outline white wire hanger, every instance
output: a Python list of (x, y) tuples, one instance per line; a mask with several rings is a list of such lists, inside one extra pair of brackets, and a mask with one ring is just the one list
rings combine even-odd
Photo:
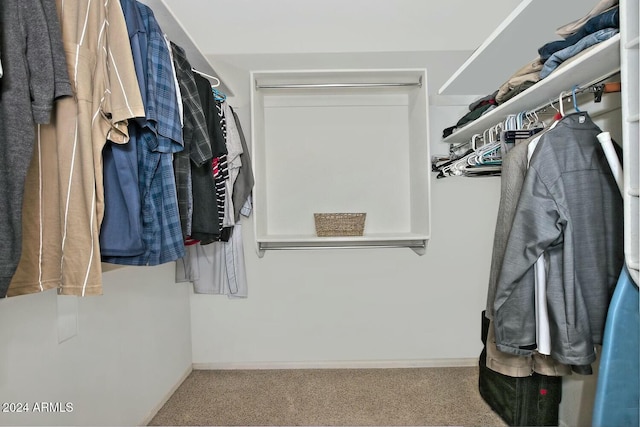
[(207, 78), (215, 81), (216, 82), (210, 86), (214, 87), (219, 87), (221, 83), (220, 79), (219, 78), (205, 73), (198, 70), (194, 68), (191, 68), (192, 71), (197, 73)]

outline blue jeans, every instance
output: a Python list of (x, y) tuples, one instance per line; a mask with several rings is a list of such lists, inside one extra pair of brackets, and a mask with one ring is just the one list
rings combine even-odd
[(540, 73), (540, 78), (543, 79), (553, 72), (558, 66), (568, 59), (576, 55), (589, 47), (606, 40), (612, 37), (620, 31), (615, 28), (608, 28), (606, 29), (600, 30), (581, 39), (576, 43), (557, 52), (547, 59)]
[(600, 30), (607, 28), (619, 28), (619, 8), (617, 7), (591, 18), (574, 34), (568, 37), (564, 40), (550, 42), (544, 45), (537, 50), (542, 60), (545, 61), (556, 52), (575, 44), (583, 38)]

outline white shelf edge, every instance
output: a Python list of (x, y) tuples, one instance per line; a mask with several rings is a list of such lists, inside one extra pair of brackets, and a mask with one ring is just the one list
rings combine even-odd
[(635, 37), (635, 38), (631, 40), (624, 45), (625, 49), (631, 49), (638, 48), (640, 45), (640, 37)]
[(524, 0), (512, 12), (491, 34), (473, 53), (453, 75), (442, 85), (438, 91), (438, 95), (442, 95), (460, 76), (471, 64), (475, 62), (478, 57), (483, 54), (486, 48), (491, 45), (494, 41), (512, 22), (518, 16), (531, 4), (533, 0)]
[(477, 133), (481, 133), (488, 128), (502, 121), (509, 114), (513, 114), (539, 107), (557, 98), (561, 91), (570, 91), (573, 85), (588, 85), (605, 78), (620, 71), (620, 33), (602, 42), (580, 55), (575, 57), (570, 63), (560, 67), (548, 76), (531, 87), (483, 116), (457, 130), (452, 134), (441, 140), (446, 143), (454, 143), (465, 142)]
[(627, 120), (628, 123), (632, 123), (640, 121), (640, 114), (636, 114), (629, 117)]
[(187, 57), (191, 66), (197, 70), (216, 77), (220, 80), (220, 84), (219, 89), (227, 95), (232, 96), (234, 95), (233, 91), (228, 87), (204, 55), (198, 48), (173, 11), (169, 8), (164, 0), (143, 0), (140, 2), (151, 8), (158, 23), (170, 40), (184, 49)]

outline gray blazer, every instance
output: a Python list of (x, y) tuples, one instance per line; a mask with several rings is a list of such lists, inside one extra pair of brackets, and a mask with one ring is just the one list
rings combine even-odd
[(494, 305), (494, 318), (496, 341), (498, 350), (514, 354), (528, 355), (536, 346), (534, 303), (534, 290), (527, 278), (538, 257), (545, 252), (547, 264), (547, 303), (550, 318), (552, 357), (563, 363), (573, 365), (588, 365), (595, 360), (594, 344), (601, 344), (608, 304), (623, 264), (623, 210), (622, 199), (603, 152), (596, 138), (601, 131), (592, 121), (587, 113), (575, 113), (565, 117), (551, 130), (542, 136), (530, 163), (520, 196), (498, 280)]

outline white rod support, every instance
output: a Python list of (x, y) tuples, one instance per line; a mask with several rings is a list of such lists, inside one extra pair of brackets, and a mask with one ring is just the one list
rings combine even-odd
[(601, 144), (613, 175), (620, 191), (624, 197), (624, 189), (623, 172), (609, 132), (603, 132), (599, 134), (598, 133), (597, 138), (600, 143)]

